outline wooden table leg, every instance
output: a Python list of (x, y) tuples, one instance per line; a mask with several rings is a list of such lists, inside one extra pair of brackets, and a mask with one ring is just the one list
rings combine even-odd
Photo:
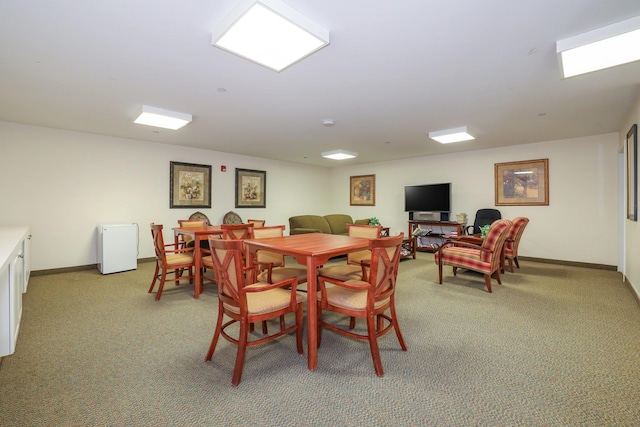
[(201, 238), (199, 235), (195, 235), (193, 240), (194, 240), (195, 273), (194, 276), (194, 298), (198, 300), (202, 284), (201, 269), (201, 257), (202, 259), (200, 248), (200, 244)]
[(318, 327), (317, 318), (317, 273), (316, 275), (317, 262), (315, 258), (310, 255), (307, 259), (307, 314), (308, 336), (308, 369), (312, 371), (316, 370), (317, 366), (317, 350), (318, 344), (317, 325)]

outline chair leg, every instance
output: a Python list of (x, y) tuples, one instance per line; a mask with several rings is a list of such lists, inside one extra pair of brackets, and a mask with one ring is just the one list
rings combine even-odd
[(395, 332), (401, 347), (403, 351), (407, 351), (407, 347), (406, 345), (403, 337), (397, 320), (395, 306), (395, 302), (392, 298), (390, 306), (391, 316)]
[(352, 316), (351, 318), (350, 316), (350, 320), (349, 329), (354, 329), (355, 327), (356, 322), (356, 318)]
[(321, 343), (322, 335), (322, 329), (321, 325), (322, 319), (322, 309), (321, 304), (319, 301), (317, 304), (317, 347), (319, 348)]
[(148, 293), (150, 293), (152, 292), (156, 282), (158, 278), (159, 269), (159, 265), (157, 261), (156, 264), (154, 276), (154, 278), (149, 289)]
[(166, 278), (167, 273), (165, 268), (162, 269), (162, 274), (160, 280), (160, 282), (157, 294), (155, 298), (156, 301), (159, 301), (161, 297), (163, 289), (165, 284)]
[(485, 282), (487, 288), (489, 293), (492, 293), (491, 284), (491, 276), (488, 274), (484, 274)]
[(443, 282), (443, 266), (441, 262), (439, 262), (438, 265), (439, 279), (439, 283), (442, 284)]
[(248, 336), (248, 325), (244, 319), (240, 321), (240, 327), (238, 343), (238, 347), (235, 365), (232, 380), (232, 385), (236, 386), (240, 383), (243, 369), (247, 346)]
[(368, 339), (372, 356), (375, 371), (378, 376), (382, 377), (384, 374), (378, 346), (375, 326), (375, 320), (373, 315), (367, 315), (367, 323)]
[(285, 316), (283, 315), (281, 315), (279, 319), (280, 321), (280, 329), (282, 332), (285, 328)]
[(492, 277), (493, 277), (497, 280), (498, 284), (502, 284), (501, 282), (501, 278), (499, 272), (500, 271), (495, 271)]
[(376, 331), (379, 332), (384, 328), (384, 317), (381, 315), (383, 314), (376, 315), (377, 319)]
[(302, 303), (299, 303), (295, 314), (296, 318), (296, 338), (297, 350), (299, 354), (304, 354), (302, 339), (303, 335), (303, 310)]
[(513, 261), (518, 269), (520, 268), (518, 259), (519, 258), (515, 257), (514, 256)]
[(209, 350), (205, 358), (205, 361), (210, 361), (212, 358), (214, 352), (221, 332), (224, 313), (223, 312), (222, 304), (219, 304), (218, 318), (216, 323), (216, 327)]

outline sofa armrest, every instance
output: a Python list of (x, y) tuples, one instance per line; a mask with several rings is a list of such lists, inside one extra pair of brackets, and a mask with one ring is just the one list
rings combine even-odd
[(307, 228), (295, 228), (290, 230), (290, 235), (300, 234), (317, 233), (321, 233), (321, 231), (317, 229)]

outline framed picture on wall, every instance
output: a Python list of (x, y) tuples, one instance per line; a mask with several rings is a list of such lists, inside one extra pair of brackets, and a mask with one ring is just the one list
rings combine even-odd
[(174, 162), (170, 162), (170, 208), (211, 208), (211, 165), (203, 165), (187, 163)]
[(628, 132), (626, 141), (627, 165), (627, 218), (633, 221), (637, 221), (637, 201), (638, 197), (637, 174), (637, 124), (634, 124)]
[(503, 163), (498, 163), (494, 165), (495, 180), (495, 206), (524, 206), (549, 205), (548, 159), (538, 159)]
[(350, 206), (375, 206), (375, 175), (363, 175), (359, 176), (350, 176)]
[(235, 193), (235, 208), (266, 208), (266, 171), (243, 169), (236, 168)]

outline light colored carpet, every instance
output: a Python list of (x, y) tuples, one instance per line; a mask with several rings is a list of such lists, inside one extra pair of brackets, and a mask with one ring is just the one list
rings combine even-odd
[(617, 272), (526, 262), (514, 273), (504, 273), (502, 286), (494, 283), (492, 295), (486, 292), (482, 276), (468, 272), (454, 277), (446, 267), (444, 284), (439, 286), (432, 254), (420, 253), (417, 260), (401, 261), (397, 302), (400, 324), (409, 350), (402, 353), (393, 332), (380, 340), (385, 377), (376, 377), (367, 343), (324, 332), (317, 371), (306, 369), (306, 357), (297, 354), (293, 335), (248, 350), (242, 382), (237, 388), (230, 385), (236, 348), (222, 339), (211, 363), (203, 362), (215, 325), (217, 302), (215, 288), (209, 285), (199, 300), (192, 299), (192, 287), (168, 285), (159, 303), (147, 291), (154, 270), (151, 263), (140, 264), (138, 270), (104, 276), (93, 270), (33, 277), (24, 298), (23, 316), (16, 354), (3, 358), (0, 367), (0, 423), (4, 426), (292, 426), (320, 425), (479, 426), (639, 425), (640, 419), (640, 309)]

